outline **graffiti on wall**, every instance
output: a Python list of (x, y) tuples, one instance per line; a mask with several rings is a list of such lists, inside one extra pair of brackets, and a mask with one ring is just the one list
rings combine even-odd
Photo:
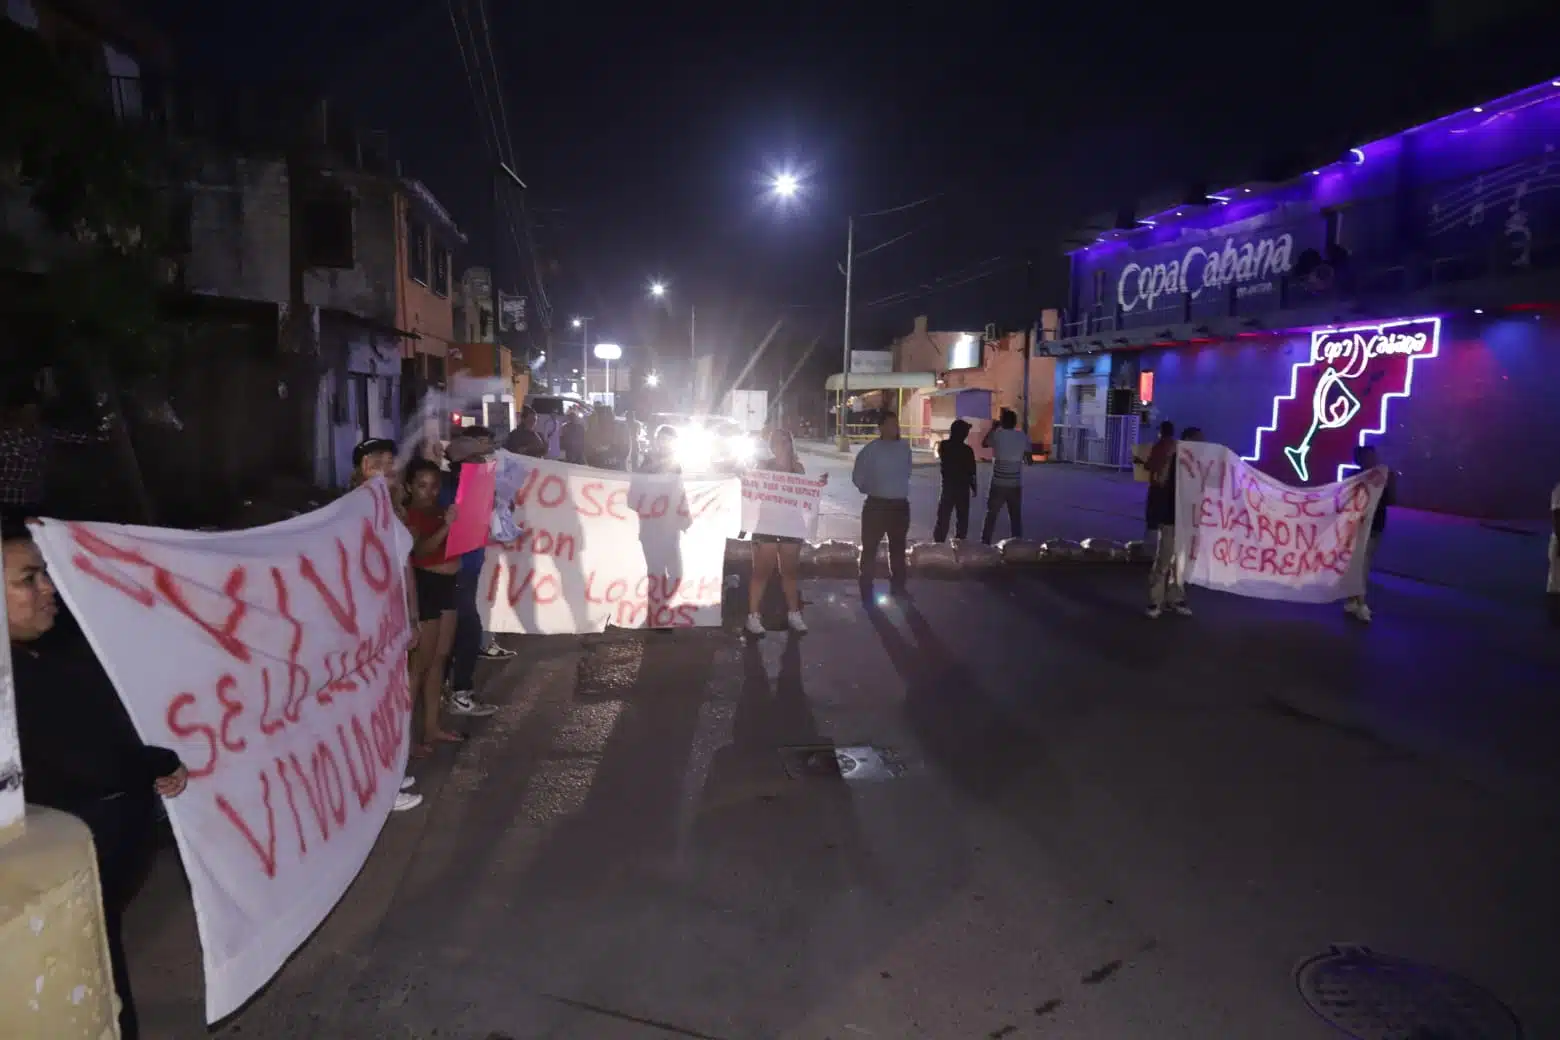
[(1354, 448), (1386, 431), (1390, 401), (1411, 395), (1415, 364), (1439, 354), (1440, 318), (1423, 317), (1355, 327), (1314, 329), (1307, 357), (1293, 366), (1288, 392), (1274, 398), (1271, 424), (1258, 429), (1253, 453), (1243, 458), (1278, 479), (1303, 484), (1341, 480), (1354, 468)]

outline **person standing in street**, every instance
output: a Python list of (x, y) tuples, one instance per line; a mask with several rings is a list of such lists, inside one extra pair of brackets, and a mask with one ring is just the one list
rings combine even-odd
[[(448, 661), (447, 689), (444, 698), (444, 709), (452, 715), (481, 718), (494, 714), (495, 708), (478, 700), (473, 693), (475, 669), (478, 659), (505, 659), (515, 656), (513, 652), (499, 647), (491, 635), (483, 631), (477, 600), (481, 572), (485, 561), (486, 547), (480, 546), (460, 556), (454, 591), (456, 623)], [(458, 493), (460, 471), (464, 465), (482, 465), (489, 460), (494, 449), (494, 437), (485, 427), (470, 427), (450, 442), (446, 452), (450, 467), (440, 498), (440, 504), (448, 508), (453, 506)]]
[(908, 495), (913, 461), (909, 444), (901, 438), (898, 417), (893, 411), (884, 411), (879, 418), (879, 437), (865, 444), (855, 458), (852, 474), (853, 485), (866, 496), (861, 515), (861, 551), (858, 580), (864, 598), (870, 602), (874, 580), (877, 548), (886, 536), (888, 542), (891, 593), (900, 597), (907, 593), (906, 546), (910, 520)]
[(1549, 542), (1549, 565), (1547, 587), (1549, 618), (1553, 627), (1560, 628), (1560, 483), (1552, 491), (1550, 502), (1552, 529)]
[[(1387, 480), (1371, 518), (1370, 533), (1366, 544), (1364, 564), (1362, 570), (1364, 580), (1368, 582), (1372, 563), (1386, 525), (1389, 506), (1395, 504), (1396, 490), (1396, 475), (1389, 470)], [(1360, 596), (1350, 597), (1344, 604), (1345, 613), (1363, 623), (1368, 623), (1373, 619), (1363, 591)], [(1365, 472), (1379, 465), (1377, 449), (1371, 445), (1360, 445), (1355, 450), (1355, 461), (1360, 472)]]
[[(76, 815), (90, 830), (96, 856), (113, 984), (120, 1001), (118, 1035), (124, 1040), (136, 1040), (140, 1035), (122, 936), (122, 918), (155, 853), (158, 798), (177, 798), (186, 788), (189, 774), (175, 751), (142, 742), (113, 684), (79, 629), (57, 629), (58, 602), (41, 554), (24, 525), (9, 520), (2, 534), (7, 619), (13, 659), (17, 726), (28, 801)], [(23, 1014), (18, 1007), (6, 1014)]]
[(536, 430), (537, 418), (535, 411), (530, 405), (524, 405), (521, 410), (518, 427), (509, 433), (506, 439), (505, 448), (512, 453), (530, 457), (545, 457), (547, 453), (547, 442)]
[[(746, 624), (747, 631), (753, 635), (763, 635), (765, 631), (762, 615), (763, 598), (772, 575), (778, 573), (787, 609), (787, 623), (790, 630), (802, 635), (809, 630), (802, 615), (798, 581), (800, 553), (803, 539), (795, 536), (756, 533), (752, 535), (753, 549), (752, 570), (749, 585), (749, 612)], [(759, 461), (753, 469), (758, 472), (805, 474), (805, 468), (797, 456), (792, 436), (786, 429), (773, 429), (767, 440), (769, 457)]]
[(973, 450), (966, 442), (972, 425), (962, 419), (957, 419), (951, 424), (947, 438), (939, 443), (937, 450), (941, 474), (941, 490), (934, 529), (934, 542), (945, 542), (949, 532), (950, 518), (956, 516), (956, 537), (962, 541), (968, 537), (970, 502), (977, 489), (977, 466)]
[[(1186, 601), (1175, 551), (1177, 441), (1173, 422), (1165, 421), (1159, 426), (1159, 438), (1152, 447), (1145, 465), (1149, 475), (1145, 514), (1147, 531), (1157, 532), (1155, 554), (1150, 569), (1148, 619), (1158, 619), (1167, 606), (1175, 613), (1189, 616), (1192, 612)], [(1183, 439), (1194, 439), (1195, 430), (1188, 428)]]
[(988, 500), (981, 541), (988, 545), (992, 542), (998, 514), (1005, 506), (1008, 514), (1012, 538), (1022, 538), (1022, 467), (1031, 447), (1027, 431), (1017, 430), (1018, 416), (1012, 409), (1002, 409), (997, 426), (988, 431), (982, 444), (993, 451), (993, 472), (988, 494)]

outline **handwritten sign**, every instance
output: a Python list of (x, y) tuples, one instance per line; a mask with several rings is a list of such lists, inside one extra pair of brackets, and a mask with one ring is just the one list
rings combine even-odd
[(1252, 467), (1222, 445), (1183, 441), (1177, 456), (1176, 552), (1184, 582), (1247, 596), (1314, 603), (1329, 602), (1363, 593), (1366, 578), (1364, 548), (1369, 536), (1370, 521), (1388, 477), (1383, 466), (1331, 485), (1303, 488), (1286, 485)]
[(742, 529), (750, 533), (800, 538), (809, 540), (816, 537), (823, 484), (822, 480), (797, 474), (765, 471), (748, 471), (742, 475)]
[(239, 532), (205, 533), (46, 520), (35, 533), (52, 577), (114, 683), (143, 741), (175, 749), (190, 772), (187, 791), (166, 804), (192, 891), (205, 968), (207, 1019), (213, 1023), (234, 1011), (263, 986), (332, 909), (362, 867), (387, 817), (405, 770), (409, 710), (406, 653), (409, 630), (403, 572), (412, 537), (394, 516), (383, 480), (376, 480), (326, 507), (275, 525)]
[(738, 533), (740, 485), (736, 478), (688, 480), (677, 474), (615, 474), (550, 460), (534, 460), (513, 499), (518, 534), (514, 541), (488, 547), (478, 593), (478, 609), (489, 632), (556, 633), (600, 632), (610, 626), (629, 628), (670, 628), (720, 625), (726, 539)]

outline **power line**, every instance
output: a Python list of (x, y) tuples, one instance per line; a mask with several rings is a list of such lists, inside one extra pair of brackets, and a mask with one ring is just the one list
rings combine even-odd
[(1010, 269), (1020, 262), (1011, 260), (1007, 263), (992, 267), (1004, 258), (1001, 254), (937, 277), (910, 289), (901, 290), (859, 305), (861, 309), (878, 308), (919, 299), (991, 277)]

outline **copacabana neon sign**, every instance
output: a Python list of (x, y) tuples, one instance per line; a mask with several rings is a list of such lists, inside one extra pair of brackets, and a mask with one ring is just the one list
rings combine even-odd
[(1124, 266), (1118, 282), (1118, 302), (1123, 312), (1131, 312), (1141, 303), (1151, 310), (1160, 296), (1188, 293), (1194, 300), (1206, 289), (1214, 289), (1233, 284), (1244, 290), (1257, 288), (1245, 283), (1264, 282), (1288, 272), (1292, 268), (1293, 235), (1284, 233), (1274, 237), (1247, 241), (1237, 246), (1235, 237), (1226, 239), (1221, 250), (1215, 242), (1212, 252), (1199, 245), (1190, 247), (1180, 259), (1148, 266), (1132, 263)]
[(1274, 399), (1271, 425), (1258, 429), (1253, 454), (1244, 458), (1279, 479), (1311, 483), (1313, 474), (1340, 481), (1354, 468), (1353, 450), (1386, 430), (1390, 400), (1411, 395), (1415, 362), (1439, 355), (1440, 318), (1424, 317), (1364, 326), (1313, 330), (1307, 359), (1293, 365), (1289, 392)]

